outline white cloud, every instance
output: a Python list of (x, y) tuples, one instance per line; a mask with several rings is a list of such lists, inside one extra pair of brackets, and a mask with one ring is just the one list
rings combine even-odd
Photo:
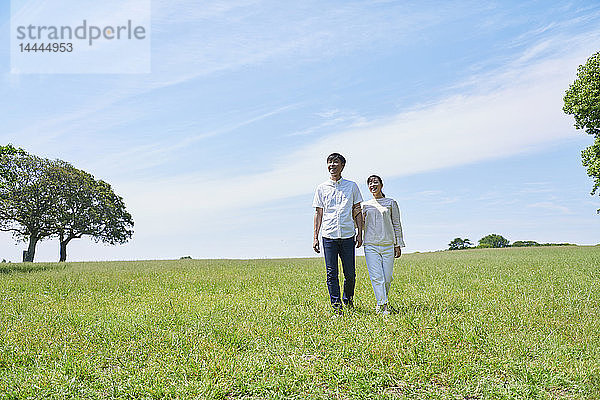
[[(214, 130), (197, 133), (185, 136), (183, 139), (174, 141), (167, 138), (163, 140), (141, 145), (112, 154), (96, 162), (91, 163), (90, 167), (94, 169), (100, 169), (102, 165), (110, 165), (111, 171), (123, 170), (125, 169), (131, 172), (139, 171), (176, 160), (179, 151), (200, 141), (213, 137), (226, 134), (248, 125), (279, 114), (294, 108), (295, 104), (279, 107), (275, 109), (262, 112), (245, 120), (228, 124), (224, 123), (222, 128)], [(198, 127), (192, 126), (183, 126), (186, 131), (194, 131)]]
[(551, 202), (545, 201), (547, 202), (538, 202), (527, 205), (531, 208), (536, 208), (546, 210), (550, 212), (555, 213), (557, 212), (563, 214), (573, 214), (573, 211), (569, 209), (569, 208), (562, 205)]
[(318, 133), (322, 133), (325, 128), (330, 130), (345, 126), (348, 127), (360, 126), (366, 123), (366, 119), (355, 112), (342, 112), (339, 110), (331, 110), (315, 114), (319, 117), (324, 120), (324, 121), (317, 125), (297, 131), (294, 131), (286, 136), (304, 136)]

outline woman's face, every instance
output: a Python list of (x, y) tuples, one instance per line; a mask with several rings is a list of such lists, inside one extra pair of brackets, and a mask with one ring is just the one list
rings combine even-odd
[(379, 179), (375, 178), (371, 178), (368, 183), (368, 188), (371, 193), (376, 197), (380, 195), (381, 195), (381, 191), (383, 186)]

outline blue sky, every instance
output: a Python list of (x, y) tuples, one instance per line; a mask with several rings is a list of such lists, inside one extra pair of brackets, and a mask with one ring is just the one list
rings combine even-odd
[[(82, 239), (69, 244), (69, 260), (166, 259), (188, 255), (199, 258), (312, 257), (312, 198), (315, 186), (326, 178), (325, 157), (334, 150), (343, 153), (348, 161), (344, 177), (357, 181), (365, 198), (370, 197), (363, 181), (373, 172), (383, 177), (386, 194), (400, 203), (408, 252), (444, 249), (453, 237), (466, 237), (475, 242), (487, 233), (499, 233), (511, 240), (600, 244), (600, 198), (589, 196), (592, 184), (581, 164), (580, 153), (593, 139), (573, 127), (572, 118), (562, 113), (562, 95), (575, 76), (577, 66), (600, 48), (600, 3), (587, 1), (415, 2), (397, 1), (308, 1), (304, 2), (152, 0), (152, 74), (22, 74), (10, 73), (10, 6), (0, 5), (1, 26), (0, 65), (2, 80), (0, 143), (12, 143), (34, 154), (66, 160), (108, 182), (123, 197), (136, 222), (134, 239), (124, 246), (106, 246)], [(0, 233), (0, 258), (18, 261), (24, 245)], [(56, 260), (59, 247), (55, 240), (40, 243), (36, 260)]]

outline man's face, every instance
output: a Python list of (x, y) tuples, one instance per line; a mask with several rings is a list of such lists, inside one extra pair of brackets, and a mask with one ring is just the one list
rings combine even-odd
[(328, 170), (330, 174), (335, 176), (340, 175), (344, 167), (344, 165), (338, 158), (334, 158), (334, 159), (327, 162)]

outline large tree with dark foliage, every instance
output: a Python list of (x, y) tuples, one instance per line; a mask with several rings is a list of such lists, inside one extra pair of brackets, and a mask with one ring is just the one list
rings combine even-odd
[(502, 236), (497, 234), (489, 234), (479, 240), (479, 247), (484, 248), (500, 248), (509, 247), (509, 241)]
[(109, 184), (101, 180), (97, 180), (90, 174), (64, 162), (56, 162), (49, 172), (57, 186), (56, 194), (58, 198), (54, 212), (56, 223), (56, 234), (60, 242), (60, 256), (59, 261), (65, 261), (67, 257), (67, 246), (71, 240), (79, 238), (86, 235), (96, 241), (111, 244), (121, 244), (127, 242), (133, 235), (133, 221), (132, 217), (125, 207), (124, 201), (120, 196), (116, 195)]
[(49, 237), (56, 232), (56, 226), (53, 217), (53, 210), (56, 204), (55, 187), (49, 174), (49, 166), (54, 162), (29, 154), (21, 149), (9, 145), (0, 147), (0, 231), (12, 232), (14, 239), (28, 242), (28, 248), (24, 254), (23, 261), (30, 262), (34, 260), (36, 246), (39, 241)]
[(458, 238), (458, 237), (452, 240), (448, 245), (449, 246), (449, 250), (459, 250), (469, 248), (472, 246), (472, 242), (467, 238), (467, 239)]
[(564, 98), (564, 112), (573, 115), (575, 119), (575, 127), (578, 129), (583, 129), (589, 134), (594, 136), (594, 143), (582, 151), (582, 162), (584, 167), (586, 167), (588, 175), (595, 181), (591, 193), (593, 195), (597, 192), (600, 187), (600, 52), (597, 52), (588, 59), (585, 64), (579, 66), (576, 79), (566, 92)]

